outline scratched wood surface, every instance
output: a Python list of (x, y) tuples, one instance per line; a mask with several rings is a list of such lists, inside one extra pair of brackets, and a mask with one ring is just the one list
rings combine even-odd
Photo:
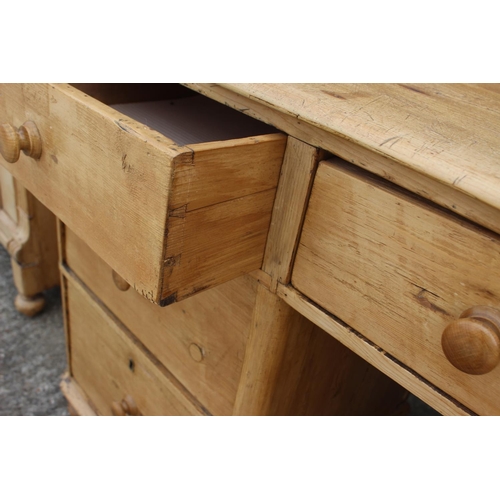
[(479, 414), (500, 414), (500, 367), (482, 376), (467, 375), (454, 368), (446, 359), (441, 349), (441, 336), (445, 327), (465, 310), (474, 305), (500, 306), (500, 281), (497, 276), (500, 265), (500, 237), (473, 225), (403, 192), (399, 192), (376, 178), (372, 178), (341, 160), (320, 163), (312, 192), (292, 276), (292, 283), (295, 288), (457, 400)]
[[(22, 154), (18, 162), (5, 166), (61, 220), (76, 233), (134, 288), (151, 301), (164, 305), (260, 268), (285, 142), (285, 135), (273, 134), (184, 147), (176, 145), (171, 139), (124, 115), (67, 84), (2, 84), (0, 88), (0, 121), (10, 123), (17, 127), (29, 119), (36, 123), (42, 138), (42, 157), (37, 161)], [(112, 99), (116, 94), (112, 89), (101, 94)], [(198, 230), (208, 237), (196, 240)], [(237, 234), (233, 239), (227, 237), (234, 228)], [(220, 244), (223, 232), (226, 240)]]
[(266, 122), (305, 142), (321, 148), (427, 198), (500, 233), (500, 221), (497, 210), (500, 205), (499, 189), (500, 185), (500, 146), (496, 136), (500, 126), (500, 97), (497, 84), (472, 85), (458, 84), (407, 85), (385, 84), (184, 84), (192, 89)]
[(313, 84), (261, 84), (227, 84), (227, 88), (248, 95), (251, 99), (262, 101), (299, 119), (348, 138), (438, 180), (459, 190), (467, 192), (500, 209), (499, 184), (500, 145), (497, 132), (500, 128), (500, 100), (495, 92), (474, 85), (458, 84), (449, 85), (437, 84), (401, 84), (397, 85), (379, 84)]

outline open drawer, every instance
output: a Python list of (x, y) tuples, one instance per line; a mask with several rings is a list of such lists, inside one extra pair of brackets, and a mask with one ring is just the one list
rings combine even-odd
[(268, 126), (177, 85), (107, 84), (1, 84), (0, 90), (0, 139), (4, 166), (134, 288), (153, 302), (166, 305), (259, 268), (262, 260), (286, 139)]

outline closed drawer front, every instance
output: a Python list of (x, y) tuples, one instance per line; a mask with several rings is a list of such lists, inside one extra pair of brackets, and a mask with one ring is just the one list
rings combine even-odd
[(469, 375), (454, 367), (444, 355), (441, 344), (442, 333), (450, 323), (471, 307), (480, 305), (500, 308), (500, 237), (455, 217), (408, 194), (361, 172), (345, 162), (337, 160), (321, 163), (317, 172), (293, 270), (292, 283), (300, 291), (457, 400), (479, 414), (500, 414), (500, 367), (481, 375)]
[(113, 278), (111, 268), (68, 228), (64, 229), (64, 260), (71, 269), (154, 355), (211, 414), (218, 415), (232, 415), (233, 408), (242, 368), (244, 354), (256, 296), (256, 281), (248, 276), (243, 276), (166, 308), (160, 308), (146, 300), (134, 290), (125, 286), (117, 287)]
[[(80, 90), (74, 86), (59, 84), (2, 84), (0, 88), (0, 115), (2, 150), (12, 163), (1, 161), (22, 183), (140, 293), (153, 302), (166, 305), (259, 268), (261, 264), (286, 138), (263, 124), (198, 95), (182, 95), (190, 91), (177, 86), (82, 85)], [(17, 161), (13, 149), (23, 148), (38, 159), (21, 153)], [(27, 121), (34, 123), (25, 129), (15, 131)], [(41, 156), (38, 150), (33, 145), (40, 144)], [(96, 99), (82, 92), (91, 92)]]
[(129, 405), (123, 413), (146, 415), (201, 415), (203, 410), (171, 375), (164, 373), (146, 353), (142, 351), (133, 337), (129, 334), (73, 280), (69, 279), (66, 283), (68, 314), (68, 327), (72, 376), (90, 399), (100, 415), (113, 415), (113, 407), (123, 408), (124, 403)]

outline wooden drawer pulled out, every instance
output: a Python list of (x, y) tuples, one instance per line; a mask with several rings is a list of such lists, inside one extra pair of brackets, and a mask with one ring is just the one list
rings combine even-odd
[(106, 306), (126, 326), (212, 415), (232, 415), (256, 298), (257, 282), (249, 276), (243, 276), (166, 308), (160, 308), (146, 300), (131, 288), (122, 291), (115, 285), (111, 268), (68, 228), (63, 228), (64, 262)]
[[(99, 415), (125, 414), (136, 415), (201, 415), (206, 413), (202, 406), (169, 374), (159, 365), (155, 359), (144, 352), (132, 335), (128, 332), (76, 282), (64, 277), (67, 306), (70, 312), (67, 319), (71, 365), (71, 375), (90, 400)], [(122, 413), (113, 412), (114, 408), (119, 408), (128, 405)]]
[[(287, 137), (268, 126), (179, 86), (95, 84), (74, 86), (63, 84), (1, 84), (0, 89), (0, 115), (2, 150), (15, 163), (2, 162), (24, 185), (142, 295), (154, 303), (166, 305), (259, 268), (262, 260), (274, 198)], [(15, 148), (26, 147), (26, 133), (32, 142), (38, 133), (41, 146), (41, 156), (36, 159), (21, 153), (17, 161)], [(27, 121), (33, 123), (25, 130), (16, 131)]]
[(441, 346), (442, 331), (466, 310), (473, 306), (500, 307), (500, 237), (423, 201), (340, 160), (333, 160), (320, 163), (313, 187), (293, 270), (292, 283), (295, 288), (382, 348), (388, 353), (467, 407), (480, 414), (500, 414), (500, 370), (498, 366), (488, 373), (481, 375), (472, 375), (459, 371), (446, 359)]

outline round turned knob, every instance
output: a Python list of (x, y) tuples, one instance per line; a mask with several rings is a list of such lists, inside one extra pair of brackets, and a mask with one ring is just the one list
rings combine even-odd
[(27, 121), (22, 126), (17, 129), (13, 126), (9, 124), (0, 124), (0, 152), (5, 160), (10, 163), (15, 163), (19, 158), (21, 150), (28, 156), (35, 159), (41, 158), (42, 148), (41, 136), (35, 123), (31, 121)]
[(445, 329), (442, 336), (442, 349), (449, 362), (463, 372), (476, 375), (484, 374), (493, 370), (498, 364), (500, 360), (500, 311), (488, 306), (476, 306), (467, 310), (456, 320), (449, 324)]
[(140, 414), (139, 410), (132, 396), (128, 395), (119, 403), (117, 402), (112, 402), (111, 408), (112, 414), (116, 416), (139, 416)]
[(112, 277), (115, 284), (118, 289), (122, 291), (127, 291), (130, 287), (129, 283), (117, 273), (113, 270), (112, 273)]

